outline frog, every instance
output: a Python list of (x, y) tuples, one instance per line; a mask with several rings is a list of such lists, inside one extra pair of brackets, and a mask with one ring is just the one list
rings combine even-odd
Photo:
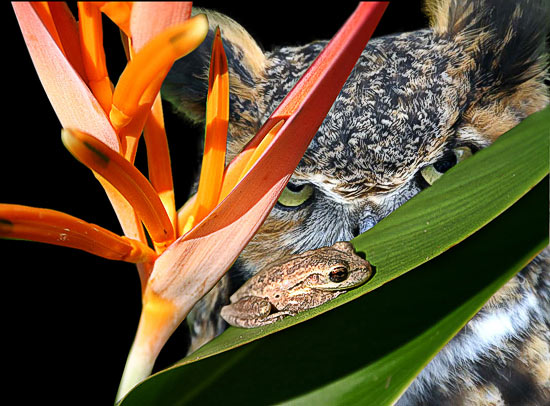
[(284, 318), (321, 305), (352, 289), (364, 284), (373, 274), (373, 268), (369, 262), (358, 255), (350, 242), (340, 241), (332, 245), (311, 250), (284, 258), (268, 265), (244, 283), (230, 298), (230, 304), (221, 308), (221, 316), (230, 325), (243, 328), (251, 328), (268, 325)]

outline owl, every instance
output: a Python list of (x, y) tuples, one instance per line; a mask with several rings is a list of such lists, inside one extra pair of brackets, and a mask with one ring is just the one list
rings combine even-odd
[[(449, 168), (488, 145), (528, 116), (549, 104), (547, 77), (547, 38), (550, 20), (550, 9), (548, 1), (443, 0), (427, 2), (425, 8), (430, 20), (429, 28), (371, 39), (269, 216), (227, 274), (210, 293), (196, 305), (189, 317), (192, 351), (226, 329), (219, 310), (239, 286), (266, 265), (265, 257), (274, 260), (293, 254), (351, 239), (371, 228), (416, 194), (428, 187)], [(542, 405), (550, 402), (550, 253), (548, 247), (512, 280), (507, 283), (418, 376), (399, 401), (397, 405)], [(230, 73), (230, 120), (227, 149), (229, 161), (244, 147), (324, 47), (327, 41), (317, 41), (300, 46), (287, 46), (264, 52), (242, 26), (228, 17), (212, 11), (194, 10), (207, 13), (211, 30), (204, 44), (195, 51), (175, 64), (163, 87), (163, 96), (188, 119), (199, 122), (204, 119), (210, 49), (216, 26), (221, 27)], [(483, 334), (496, 319), (511, 326), (506, 334)]]

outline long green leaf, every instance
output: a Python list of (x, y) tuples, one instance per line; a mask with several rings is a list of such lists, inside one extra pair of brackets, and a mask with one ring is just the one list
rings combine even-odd
[[(196, 362), (193, 355), (184, 360), (184, 365), (167, 370), (149, 379), (132, 391), (122, 405), (214, 405), (221, 401), (229, 405), (260, 405), (285, 403), (311, 405), (351, 405), (355, 404), (388, 405), (398, 397), (418, 372), (431, 358), (472, 316), (495, 291), (530, 260), (547, 242), (547, 183), (544, 182), (501, 216), (473, 236), (432, 261), (371, 293), (311, 320), (249, 344)], [(200, 353), (217, 352), (244, 338), (246, 330), (230, 329)], [(522, 236), (515, 239), (508, 235)]]
[[(477, 231), (517, 201), (548, 173), (548, 145), (550, 110), (546, 109), (530, 117), (491, 146), (451, 170), (429, 189), (415, 197), (370, 231), (353, 242), (378, 269), (372, 281), (320, 307), (265, 327), (248, 330), (231, 328), (215, 340), (182, 361), (180, 365), (151, 377), (130, 393), (122, 405), (157, 404), (183, 404), (206, 401), (213, 388), (231, 402), (253, 392), (257, 404), (279, 402), (298, 397), (319, 395), (323, 398), (343, 391), (351, 396), (362, 388), (377, 399), (395, 399), (419, 370), (465, 323), (494, 291), (540, 250), (546, 237), (547, 193), (533, 192), (501, 217), (461, 244), (415, 271), (364, 297), (359, 297), (434, 257)], [(321, 317), (232, 351), (227, 351), (317, 315)], [(513, 240), (502, 236), (529, 235), (529, 239)], [(325, 314), (321, 313), (357, 298), (354, 302)], [(397, 364), (408, 357), (416, 361)], [(323, 392), (326, 385), (331, 388), (328, 394)], [(245, 390), (242, 385), (255, 388)]]

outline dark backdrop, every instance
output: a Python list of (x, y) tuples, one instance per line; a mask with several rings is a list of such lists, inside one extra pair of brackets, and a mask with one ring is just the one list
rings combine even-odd
[[(9, 373), (2, 386), (4, 398), (15, 396), (18, 404), (42, 404), (42, 400), (54, 401), (56, 405), (68, 404), (112, 405), (127, 355), (138, 323), (140, 308), (140, 291), (137, 273), (133, 265), (105, 260), (76, 250), (29, 242), (0, 240), (0, 253), (2, 261), (3, 369)], [(60, 125), (48, 101), (35, 72), (10, 5), (6, 12), (8, 52), (4, 56), (4, 97), (7, 110), (4, 114), (0, 164), (1, 177), (0, 202), (21, 204), (59, 210), (120, 233), (120, 228), (110, 205), (101, 188), (90, 172), (67, 152), (60, 141)], [(266, 50), (279, 45), (298, 45), (317, 39), (329, 39), (357, 6), (355, 2), (314, 3), (308, 8), (297, 2), (268, 2), (252, 6), (236, 2), (194, 2), (199, 6), (215, 9), (227, 14), (242, 24)], [(165, 106), (178, 205), (184, 202), (197, 162), (198, 139), (202, 136), (202, 129), (193, 127), (171, 114), (169, 107)], [(428, 24), (417, 1), (391, 3), (374, 36), (422, 28)], [(112, 79), (117, 77), (124, 62), (118, 34), (112, 23), (105, 26), (105, 42), (108, 46), (108, 61)], [(168, 344), (157, 362), (158, 367), (166, 366), (183, 357), (186, 344), (186, 330), (181, 328)], [(143, 147), (136, 163), (143, 169)]]

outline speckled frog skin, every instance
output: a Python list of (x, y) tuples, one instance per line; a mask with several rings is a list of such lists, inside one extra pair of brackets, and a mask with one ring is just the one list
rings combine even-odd
[(351, 243), (345, 242), (338, 242), (331, 246), (308, 251), (268, 265), (261, 271), (250, 279), (231, 296), (231, 304), (222, 308), (221, 315), (229, 324), (239, 327), (256, 327), (272, 323), (283, 318), (320, 305), (344, 293), (348, 290), (363, 284), (372, 276), (372, 268), (368, 262), (357, 255)]

